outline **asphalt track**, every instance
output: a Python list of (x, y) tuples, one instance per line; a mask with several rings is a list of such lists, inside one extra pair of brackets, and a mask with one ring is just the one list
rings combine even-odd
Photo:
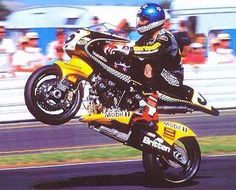
[(0, 180), (1, 190), (17, 190), (46, 189), (75, 190), (85, 190), (89, 189), (104, 190), (134, 190), (159, 189), (192, 190), (235, 190), (236, 184), (236, 156), (224, 156), (220, 157), (204, 157), (202, 160), (201, 168), (194, 179), (188, 183), (181, 185), (174, 185), (166, 183), (150, 182), (145, 177), (141, 161), (112, 162), (91, 164), (85, 164), (61, 166), (37, 168), (31, 168), (11, 170), (0, 170)]
[[(96, 189), (108, 190), (133, 189), (137, 190), (148, 189), (163, 189), (192, 190), (234, 190), (236, 186), (236, 155), (232, 156), (211, 157), (204, 157), (199, 171), (195, 178), (190, 182), (182, 185), (175, 185), (160, 183), (156, 182), (152, 183), (145, 178), (142, 162), (138, 161), (112, 162), (88, 164), (81, 164), (33, 168), (9, 169), (0, 170), (0, 190), (17, 190), (40, 189), (61, 189), (65, 190), (76, 189)], [(84, 146), (115, 143), (113, 140), (87, 128), (85, 124), (80, 124), (75, 120), (64, 125), (56, 126), (50, 126), (44, 125), (38, 122), (0, 125), (0, 146), (1, 154), (5, 154), (21, 152), (47, 150), (54, 150), (58, 148), (76, 148)], [(210, 136), (219, 135), (236, 134), (236, 129), (235, 125), (236, 121), (236, 111), (227, 111), (220, 114), (222, 115), (217, 117), (199, 114), (174, 116), (162, 118), (165, 120), (179, 121), (189, 126), (200, 136)]]
[[(45, 125), (39, 122), (21, 123), (16, 123), (0, 125), (0, 154), (19, 153), (40, 151), (51, 150), (70, 149), (74, 149), (89, 146), (95, 146), (107, 144), (113, 144), (117, 142), (88, 128), (86, 124), (81, 124), (75, 119), (66, 124), (57, 126), (51, 126)], [(168, 116), (162, 116), (161, 118), (164, 120), (169, 120), (181, 122), (188, 126), (199, 136), (208, 136), (236, 134), (236, 111), (235, 110), (231, 111), (225, 111), (220, 113), (222, 114), (218, 117), (200, 113), (184, 115)]]

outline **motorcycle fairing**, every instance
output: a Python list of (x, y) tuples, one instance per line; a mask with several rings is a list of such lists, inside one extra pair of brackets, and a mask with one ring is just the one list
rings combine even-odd
[(121, 114), (117, 114), (118, 116), (115, 115), (115, 114), (103, 113), (96, 114), (82, 115), (79, 120), (82, 122), (86, 122), (91, 123), (89, 122), (94, 122), (106, 125), (110, 125), (114, 122), (113, 121), (119, 122), (119, 123), (127, 125), (127, 128), (130, 123), (131, 117), (132, 117), (134, 113), (130, 111), (125, 111), (122, 115), (123, 110), (121, 113)]
[[(55, 62), (60, 68), (62, 72), (62, 77), (68, 77), (73, 75), (77, 76), (82, 77), (85, 79), (88, 79), (91, 75), (93, 73), (93, 69), (91, 68), (89, 64), (80, 58), (76, 56), (74, 56), (70, 59), (71, 60), (67, 62), (59, 61)], [(68, 79), (70, 79), (69, 77)]]
[(122, 61), (118, 58), (120, 57), (110, 56), (106, 55), (106, 54), (101, 47), (104, 47), (104, 45), (109, 43), (116, 42), (116, 44), (126, 44), (130, 41), (118, 39), (103, 38), (97, 38), (92, 40), (85, 45), (85, 50), (89, 57), (93, 59), (100, 68), (100, 72), (104, 74), (105, 75), (112, 76), (115, 81), (122, 82), (123, 85), (130, 84), (140, 84), (140, 82), (139, 81), (135, 81), (130, 74), (130, 73), (133, 69), (131, 67), (128, 63), (122, 64), (122, 62), (117, 65), (126, 65), (123, 67), (127, 67), (127, 71), (117, 68), (116, 69), (117, 62), (118, 62)]
[[(165, 101), (163, 102), (176, 103), (185, 104), (190, 106), (199, 111), (201, 111), (212, 115), (217, 116), (219, 115), (219, 111), (214, 108), (213, 106), (209, 105), (209, 104), (202, 94), (200, 94), (197, 90), (185, 85), (183, 85), (183, 91), (182, 98), (179, 98), (175, 96), (170, 96), (163, 93), (159, 93), (159, 99)], [(184, 100), (183, 98), (184, 96)]]
[(186, 126), (182, 124), (177, 122), (165, 121), (159, 121), (157, 124), (157, 128), (156, 133), (162, 138), (170, 145), (172, 145), (179, 139), (183, 137), (195, 137), (197, 136), (191, 129)]
[[(175, 141), (183, 137), (195, 137), (196, 135), (191, 129), (186, 126), (182, 124), (177, 122), (163, 121), (159, 121), (157, 124), (157, 128), (156, 133), (162, 138), (170, 145), (174, 145)], [(128, 128), (132, 118), (134, 114), (134, 112), (126, 111), (125, 113), (121, 114), (110, 114), (104, 113), (96, 114), (84, 115), (80, 117), (80, 121), (83, 122), (93, 123), (93, 122), (105, 125), (110, 125), (114, 123), (114, 121), (118, 122), (118, 123), (127, 125)]]
[(217, 116), (219, 115), (219, 111), (214, 108), (213, 106), (209, 105), (209, 104), (205, 98), (204, 98), (202, 94), (201, 94), (195, 90), (194, 89), (193, 97), (192, 95), (191, 101), (192, 103), (200, 108), (200, 110), (206, 113)]
[(83, 30), (77, 30), (79, 31), (75, 32), (68, 37), (65, 42), (64, 49), (66, 52), (70, 51), (74, 51), (76, 50), (76, 46), (82, 44), (86, 44), (87, 42), (86, 38), (84, 38), (91, 34), (91, 32), (85, 29), (81, 29)]

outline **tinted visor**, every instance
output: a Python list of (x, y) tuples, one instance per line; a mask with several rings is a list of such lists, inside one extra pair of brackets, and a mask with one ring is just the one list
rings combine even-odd
[(147, 24), (148, 24), (148, 17), (147, 17), (143, 15), (138, 14), (137, 16), (136, 23), (137, 28), (138, 27), (143, 26)]

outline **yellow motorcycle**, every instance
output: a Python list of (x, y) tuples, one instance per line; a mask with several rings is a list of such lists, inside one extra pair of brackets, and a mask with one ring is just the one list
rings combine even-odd
[[(143, 152), (143, 165), (148, 176), (154, 180), (164, 180), (173, 183), (182, 183), (191, 179), (197, 172), (199, 168), (201, 159), (201, 155), (199, 146), (196, 140), (196, 134), (189, 128), (181, 123), (166, 121), (159, 121), (154, 128), (150, 127), (148, 123), (135, 123), (134, 119), (142, 108), (142, 102), (148, 97), (142, 84), (143, 78), (142, 79), (143, 68), (136, 64), (141, 64), (139, 59), (135, 57), (130, 57), (120, 53), (108, 54), (104, 49), (107, 45), (115, 42), (117, 44), (126, 44), (130, 42), (125, 33), (107, 24), (101, 24), (92, 27), (79, 29), (68, 37), (64, 45), (64, 50), (71, 58), (68, 62), (58, 61), (51, 65), (45, 66), (32, 73), (25, 86), (25, 101), (28, 108), (34, 117), (44, 123), (54, 125), (62, 124), (75, 117), (81, 106), (82, 101), (85, 106), (87, 113), (79, 117), (79, 121), (88, 123), (90, 128), (99, 132), (127, 145), (135, 148)], [(158, 109), (159, 113), (166, 114), (185, 113), (195, 111), (200, 111), (214, 115), (219, 115), (219, 113), (214, 107), (210, 106), (204, 97), (191, 87), (183, 86), (181, 94), (168, 94), (164, 92), (159, 92)]]

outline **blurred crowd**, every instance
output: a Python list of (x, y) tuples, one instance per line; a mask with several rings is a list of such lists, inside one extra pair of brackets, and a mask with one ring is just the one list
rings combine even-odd
[(202, 64), (212, 64), (210, 65), (225, 63), (236, 63), (236, 58), (233, 51), (230, 47), (231, 39), (230, 34), (220, 32), (216, 33), (209, 38), (203, 33), (193, 33), (189, 28), (189, 21), (183, 18), (179, 20), (178, 27), (177, 31), (171, 31), (171, 25), (170, 18), (168, 15), (165, 25), (165, 29), (170, 30), (174, 35), (182, 53), (182, 60), (183, 64), (189, 64), (193, 65)]
[(55, 37), (55, 41), (50, 42), (47, 46), (46, 54), (43, 54), (41, 49), (38, 45), (40, 38), (39, 34), (36, 32), (28, 32), (23, 35), (19, 37), (16, 43), (10, 38), (6, 37), (6, 29), (4, 25), (0, 25), (0, 78), (4, 77), (6, 72), (7, 73), (14, 77), (16, 72), (32, 72), (38, 68), (51, 63), (54, 60), (64, 60), (68, 59), (65, 54), (63, 50), (63, 45), (66, 37), (65, 33), (63, 29), (58, 29)]
[[(57, 29), (55, 40), (47, 44), (46, 53), (44, 55), (38, 45), (40, 38), (39, 34), (36, 32), (27, 32), (15, 42), (6, 36), (6, 29), (4, 25), (0, 23), (0, 78), (2, 78), (6, 72), (14, 76), (16, 72), (31, 72), (44, 65), (52, 63), (53, 60), (67, 60), (68, 58), (63, 49), (63, 44), (66, 38), (65, 30), (61, 29)], [(164, 27), (164, 28), (171, 31), (176, 38), (178, 44), (182, 53), (182, 60), (183, 64), (189, 64), (193, 65), (204, 64), (211, 64), (211, 65), (223, 63), (234, 63), (236, 60), (233, 51), (230, 47), (231, 36), (227, 33), (220, 33), (213, 35), (209, 40), (205, 34), (201, 33), (193, 34), (188, 28), (188, 20), (179, 20), (177, 31), (172, 31), (171, 28), (171, 21), (168, 13)], [(128, 33), (131, 39), (136, 39), (140, 37), (138, 33), (131, 27), (126, 19), (122, 19), (117, 26), (117, 30), (121, 29)], [(91, 17), (91, 25), (99, 24), (100, 20), (98, 16)]]

